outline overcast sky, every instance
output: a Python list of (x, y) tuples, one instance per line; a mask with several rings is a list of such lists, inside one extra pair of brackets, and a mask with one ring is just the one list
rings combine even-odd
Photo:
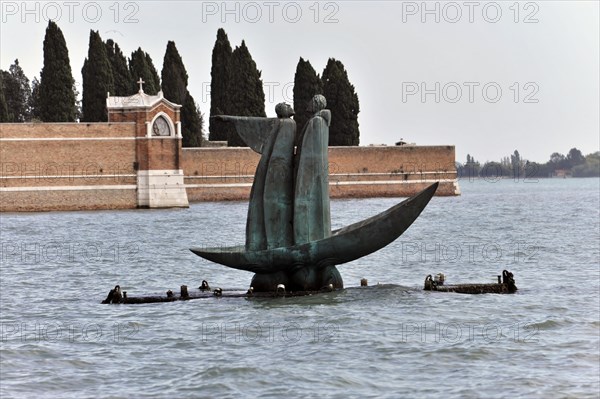
[(451, 144), (456, 146), (457, 160), (463, 162), (469, 152), (477, 161), (498, 160), (518, 149), (523, 158), (545, 163), (553, 152), (567, 153), (574, 146), (586, 154), (600, 150), (599, 101), (599, 1), (550, 1), (514, 2), (460, 1), (456, 2), (366, 1), (303, 2), (273, 1), (241, 2), (114, 1), (90, 2), (80, 1), (34, 2), (1, 1), (0, 68), (6, 70), (17, 57), (28, 78), (39, 76), (43, 61), (42, 45), (48, 19), (55, 19), (65, 36), (75, 81), (81, 82), (81, 68), (87, 54), (90, 29), (98, 30), (104, 40), (112, 37), (128, 57), (139, 45), (150, 54), (160, 74), (167, 41), (175, 41), (189, 75), (189, 88), (202, 112), (208, 114), (210, 107), (210, 78), (211, 56), (218, 27), (224, 27), (234, 48), (244, 39), (262, 75), (265, 88), (267, 116), (275, 116), (274, 106), (281, 101), (293, 102), (292, 83), (299, 56), (309, 60), (320, 74), (331, 56), (343, 62), (360, 99), (360, 144), (392, 144), (400, 138), (423, 145)]

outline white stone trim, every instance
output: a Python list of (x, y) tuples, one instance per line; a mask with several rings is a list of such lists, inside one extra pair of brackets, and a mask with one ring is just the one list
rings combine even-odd
[(254, 178), (254, 175), (244, 175), (235, 174), (231, 175), (186, 175), (185, 178), (188, 179), (203, 179), (207, 180), (212, 179), (212, 180), (219, 179), (223, 180), (232, 179), (243, 179), (245, 180)]
[(161, 89), (156, 95), (149, 95), (141, 91), (131, 96), (108, 96), (106, 100), (106, 106), (108, 110), (136, 109), (145, 110), (152, 108), (163, 103), (172, 108), (177, 109), (181, 108), (182, 106), (165, 99)]
[(251, 187), (253, 183), (226, 183), (222, 184), (186, 184), (185, 187), (188, 188), (225, 188), (246, 187)]
[(181, 122), (180, 121), (176, 123), (176, 135), (178, 138), (182, 138)]
[(97, 126), (108, 125), (134, 125), (137, 123), (130, 121), (126, 121), (124, 122), (3, 122), (1, 126), (31, 126), (54, 125), (56, 126), (61, 125), (71, 126), (74, 125), (93, 125)]
[(39, 191), (79, 191), (102, 190), (134, 190), (138, 187), (135, 185), (97, 185), (95, 186), (43, 186), (21, 187), (6, 187), (0, 188), (0, 192), (16, 192)]
[[(177, 135), (177, 131), (173, 122), (166, 112), (160, 111), (153, 118), (150, 122), (146, 122), (147, 137), (157, 139), (155, 138), (159, 138), (176, 137), (181, 137)], [(170, 133), (172, 133), (168, 136), (152, 136), (152, 127), (154, 123), (159, 117), (163, 117), (169, 125)]]
[(348, 185), (386, 185), (405, 184), (409, 184), (428, 183), (432, 184), (437, 182), (442, 183), (456, 183), (455, 179), (421, 179), (417, 180), (401, 180), (379, 181), (353, 181), (329, 182), (329, 186)]
[(123, 140), (136, 140), (136, 137), (88, 137), (66, 138), (57, 137), (39, 138), (30, 138), (24, 137), (22, 138), (0, 138), (0, 142), (4, 141), (8, 142), (17, 141), (100, 141)]
[(458, 180), (455, 180), (454, 183), (454, 195), (461, 195), (461, 192), (459, 184), (458, 185)]
[[(457, 188), (458, 186), (456, 180), (452, 179), (442, 179), (438, 180), (432, 179), (425, 179), (421, 180), (401, 180), (379, 181), (345, 181), (339, 182), (329, 181), (329, 186), (356, 185), (391, 185), (404, 184), (433, 183), (437, 182), (444, 183), (454, 183)], [(251, 187), (253, 183), (234, 183), (212, 184), (186, 184), (185, 188), (220, 188)]]
[(360, 173), (332, 173), (328, 176), (335, 176), (339, 177), (348, 176), (391, 176), (414, 175), (419, 175), (423, 174), (424, 175), (428, 174), (430, 175), (441, 174), (445, 174), (456, 173), (455, 169), (454, 171), (425, 171), (421, 172), (417, 171), (393, 172), (376, 172), (368, 173), (370, 172)]
[(30, 174), (28, 175), (16, 175), (4, 176), (0, 175), (0, 179), (36, 179), (40, 180), (47, 179), (64, 179), (87, 178), (92, 179), (105, 178), (109, 178), (113, 179), (128, 177), (136, 177), (136, 174), (101, 175), (68, 175), (70, 174), (62, 175), (44, 175), (42, 174), (38, 175), (34, 175)]
[(182, 169), (176, 170), (139, 170), (137, 176), (138, 200), (138, 206), (143, 207), (155, 208), (172, 207), (188, 207), (189, 204), (184, 182), (184, 174)]
[[(331, 178), (348, 177), (371, 176), (398, 176), (407, 175), (412, 176), (424, 174), (423, 175), (429, 174), (430, 175), (450, 174), (457, 173), (454, 171), (449, 171), (447, 172), (422, 172), (413, 173), (415, 172), (397, 173), (386, 172), (376, 173), (337, 173), (329, 174), (330, 180)], [(234, 178), (239, 179), (250, 179), (254, 177), (254, 175), (242, 175), (238, 174), (228, 175), (202, 175), (185, 175), (186, 179), (230, 179)], [(430, 180), (433, 181), (446, 181), (449, 179), (444, 179), (442, 180)], [(416, 180), (407, 180), (410, 182), (414, 182)]]

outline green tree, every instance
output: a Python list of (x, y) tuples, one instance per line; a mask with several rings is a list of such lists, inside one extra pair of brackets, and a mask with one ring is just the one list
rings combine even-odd
[(469, 154), (467, 154), (466, 161), (466, 162), (463, 166), (461, 171), (460, 172), (460, 177), (467, 177), (471, 179), (472, 178), (479, 176), (480, 170), (481, 170), (479, 162), (478, 162)]
[(162, 90), (165, 98), (178, 104), (183, 104), (186, 98), (189, 94), (187, 87), (188, 83), (188, 75), (180, 55), (173, 40), (168, 42), (163, 62), (163, 66), (161, 74), (162, 86)]
[(53, 21), (49, 21), (43, 45), (44, 61), (40, 77), (39, 95), (40, 115), (41, 119), (46, 122), (71, 122), (75, 121), (76, 115), (76, 98), (73, 90), (74, 84), (66, 43), (62, 32), (57, 25)]
[(8, 122), (8, 111), (4, 93), (3, 74), (1, 70), (0, 72), (0, 123), (4, 122)]
[(600, 177), (600, 151), (590, 154), (585, 157), (585, 162), (574, 167), (572, 173), (573, 177)]
[(551, 168), (550, 168), (548, 163), (542, 164), (535, 162), (526, 162), (524, 166), (523, 175), (523, 179), (530, 181), (540, 178), (546, 178), (551, 176), (552, 172)]
[(332, 116), (329, 139), (329, 146), (355, 146), (359, 144), (359, 134), (358, 113), (360, 112), (359, 105), (359, 101), (354, 87), (350, 82), (344, 66), (340, 61), (330, 58), (322, 74), (323, 89), (323, 93), (327, 101), (327, 108), (331, 110)]
[(490, 179), (494, 180), (498, 178), (510, 176), (511, 172), (507, 166), (504, 163), (491, 161), (493, 162), (486, 162), (480, 170), (479, 172), (479, 176), (485, 179)]
[[(257, 68), (244, 41), (242, 41), (241, 45), (234, 50), (232, 54), (232, 73), (228, 92), (230, 97), (231, 107), (229, 111), (232, 115), (265, 117), (265, 97), (261, 77), (261, 73)], [(231, 134), (228, 138), (228, 146), (247, 146), (237, 134)]]
[(137, 93), (139, 89), (137, 82), (141, 78), (145, 82), (143, 87), (146, 94), (152, 95), (156, 95), (160, 89), (160, 80), (151, 59), (149, 55), (140, 48), (133, 52), (129, 61), (129, 68), (132, 80), (131, 83), (131, 87), (132, 93)]
[[(306, 61), (301, 57), (300, 58), (296, 70), (294, 78), (293, 99), (294, 104), (293, 105), (295, 113), (294, 118), (297, 124), (298, 132), (302, 129), (308, 120), (310, 116), (307, 110), (307, 105), (314, 95), (323, 93), (321, 79), (307, 59)], [(301, 135), (297, 135), (297, 139), (299, 139)], [(301, 144), (296, 141), (296, 145)]]
[(39, 80), (35, 76), (31, 83), (31, 95), (29, 99), (29, 103), (30, 113), (31, 119), (35, 121), (41, 121), (40, 108), (39, 83), (40, 84)]
[[(210, 116), (230, 114), (232, 108), (230, 103), (229, 86), (231, 74), (232, 54), (232, 49), (226, 33), (221, 27), (217, 32), (217, 38), (212, 53), (211, 76), (211, 95)], [(215, 141), (225, 141), (232, 134), (236, 134), (231, 125), (214, 119), (209, 119), (209, 139)]]
[(111, 95), (118, 96), (129, 96), (137, 91), (132, 91), (132, 78), (127, 65), (127, 61), (118, 44), (111, 39), (108, 39), (105, 44), (107, 56), (109, 60), (113, 77), (114, 87), (113, 86), (114, 93), (111, 92)]
[(157, 94), (161, 87), (160, 78), (151, 58), (149, 54), (147, 53), (145, 54), (146, 62), (147, 64), (149, 69), (153, 87), (156, 88), (156, 92), (148, 92), (148, 94), (152, 94), (153, 95)]
[(7, 113), (8, 121), (13, 122), (24, 122), (30, 120), (30, 99), (31, 91), (29, 81), (19, 64), (18, 58), (9, 68), (8, 72), (2, 70), (4, 85), (5, 98), (7, 109)]
[(556, 170), (557, 169), (562, 169), (566, 167), (566, 159), (564, 155), (557, 152), (555, 152), (551, 154), (550, 159), (548, 163), (551, 167), (552, 171)]
[(203, 134), (203, 117), (198, 106), (191, 95), (187, 95), (181, 109), (182, 131), (182, 147), (201, 147), (204, 139)]
[(566, 167), (570, 169), (578, 165), (580, 165), (586, 162), (586, 159), (581, 152), (581, 151), (576, 148), (572, 148), (569, 152), (566, 157)]
[(180, 55), (173, 41), (169, 41), (167, 47), (163, 62), (163, 67), (161, 75), (162, 83), (162, 90), (165, 98), (175, 103), (182, 105), (181, 111), (182, 133), (183, 138), (181, 143), (185, 147), (196, 147), (201, 146), (203, 134), (202, 129), (202, 119), (201, 114), (193, 98), (187, 89), (188, 81), (188, 75)]
[(114, 92), (114, 83), (111, 65), (106, 51), (106, 47), (100, 36), (98, 31), (91, 30), (89, 41), (88, 56), (85, 60), (82, 70), (83, 82), (82, 109), (83, 116), (82, 120), (88, 122), (107, 122), (106, 100), (108, 92)]
[(512, 173), (513, 177), (514, 178), (518, 179), (521, 175), (521, 158), (519, 153), (516, 149), (513, 154), (510, 156), (511, 160)]

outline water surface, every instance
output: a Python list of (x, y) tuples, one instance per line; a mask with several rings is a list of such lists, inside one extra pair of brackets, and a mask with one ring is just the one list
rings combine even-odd
[[(98, 304), (116, 283), (131, 295), (177, 290), (182, 283), (196, 288), (203, 279), (223, 288), (247, 288), (252, 274), (209, 263), (188, 251), (188, 247), (243, 244), (247, 204), (242, 202), (193, 204), (190, 209), (0, 214), (2, 252), (0, 304), (1, 338), (0, 397), (110, 398), (115, 397), (323, 397), (524, 397), (600, 397), (600, 217), (599, 179), (529, 181), (461, 181), (462, 197), (434, 199), (412, 227), (396, 241), (378, 253), (339, 267), (347, 290), (308, 297), (269, 300), (213, 299), (145, 305), (109, 306)], [(422, 292), (425, 275), (443, 271), (449, 282), (493, 282), (503, 269), (513, 271), (519, 291), (514, 295), (468, 295)], [(337, 228), (374, 215), (399, 202), (396, 198), (332, 201), (332, 227)], [(369, 288), (357, 288), (361, 277), (369, 279)]]

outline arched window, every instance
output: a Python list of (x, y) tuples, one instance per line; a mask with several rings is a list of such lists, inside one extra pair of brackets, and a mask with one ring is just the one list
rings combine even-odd
[(171, 136), (172, 134), (171, 130), (170, 125), (166, 119), (162, 116), (159, 116), (154, 122), (152, 128), (152, 136)]

